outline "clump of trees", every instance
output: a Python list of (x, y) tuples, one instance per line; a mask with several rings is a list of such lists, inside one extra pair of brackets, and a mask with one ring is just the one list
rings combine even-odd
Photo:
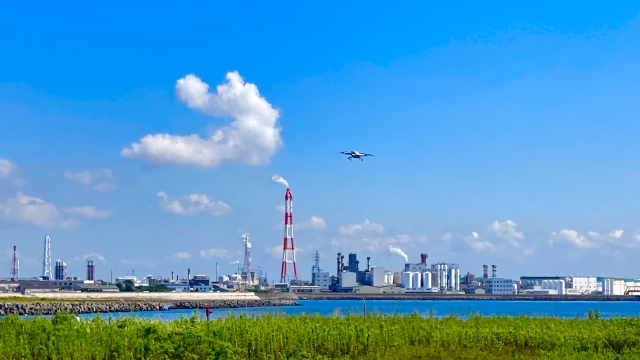
[(132, 280), (126, 280), (121, 283), (117, 283), (116, 285), (119, 289), (119, 291), (124, 292), (141, 292), (145, 291), (152, 292), (169, 292), (169, 290), (165, 284), (157, 284), (153, 286), (138, 286), (136, 287)]

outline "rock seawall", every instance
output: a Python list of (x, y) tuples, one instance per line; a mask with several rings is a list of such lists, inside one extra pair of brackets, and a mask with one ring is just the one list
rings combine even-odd
[(426, 300), (445, 301), (458, 300), (473, 301), (486, 300), (513, 301), (640, 301), (640, 296), (606, 295), (467, 295), (445, 294), (370, 294), (335, 293), (331, 294), (298, 294), (298, 300), (398, 300)]
[(226, 301), (201, 301), (195, 300), (193, 301), (149, 302), (132, 301), (126, 302), (16, 302), (13, 303), (9, 302), (0, 303), (0, 316), (12, 314), (23, 315), (52, 315), (61, 312), (75, 314), (102, 313), (113, 313), (146, 311), (164, 311), (172, 309), (198, 309), (208, 307), (216, 309), (223, 308), (259, 307), (276, 306), (294, 306), (299, 304), (290, 300), (248, 300)]

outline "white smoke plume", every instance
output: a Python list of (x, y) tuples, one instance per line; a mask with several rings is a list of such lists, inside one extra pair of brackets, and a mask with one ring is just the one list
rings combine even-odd
[(389, 244), (388, 249), (390, 252), (401, 256), (405, 259), (405, 263), (408, 263), (408, 258), (407, 254), (400, 249)]
[(235, 264), (239, 264), (240, 262), (241, 261), (238, 260), (234, 261), (230, 263), (231, 265)]
[(289, 185), (286, 179), (285, 179), (281, 176), (276, 174), (272, 176), (272, 181), (276, 182), (277, 183), (281, 184), (288, 188), (289, 186)]

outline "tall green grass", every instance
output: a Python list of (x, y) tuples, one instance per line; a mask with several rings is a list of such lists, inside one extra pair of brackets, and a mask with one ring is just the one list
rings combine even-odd
[(640, 318), (599, 319), (596, 315), (583, 319), (485, 317), (473, 316), (465, 320), (452, 317), (443, 318), (393, 315), (328, 317), (304, 315), (292, 316), (231, 317), (208, 321), (195, 317), (166, 322), (156, 320), (129, 318), (117, 319), (96, 317), (90, 320), (77, 320), (75, 316), (60, 314), (48, 319), (43, 317), (26, 319), (10, 316), (0, 319), (0, 359), (395, 359), (491, 359), (514, 358), (523, 359), (546, 358), (568, 359), (573, 358), (640, 358)]

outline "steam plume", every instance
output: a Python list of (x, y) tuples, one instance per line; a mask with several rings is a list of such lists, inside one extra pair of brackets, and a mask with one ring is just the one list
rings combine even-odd
[(273, 175), (271, 180), (277, 183), (281, 184), (288, 188), (289, 186), (289, 185), (286, 179), (279, 175)]
[(388, 249), (390, 252), (401, 256), (405, 259), (405, 263), (408, 263), (408, 258), (407, 254), (403, 252), (400, 248), (395, 247), (389, 244)]

